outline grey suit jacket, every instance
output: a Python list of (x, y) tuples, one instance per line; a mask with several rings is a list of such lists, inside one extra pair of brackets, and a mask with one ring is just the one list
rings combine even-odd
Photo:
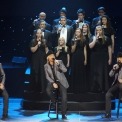
[(5, 81), (5, 75), (4, 71), (2, 67), (2, 64), (0, 62), (0, 83), (3, 83), (4, 85)]
[[(59, 65), (58, 67), (55, 63), (54, 68), (55, 74), (60, 83), (66, 88), (70, 87), (69, 86), (68, 82), (64, 74), (64, 72), (68, 71), (67, 70), (62, 61), (61, 60), (57, 60), (59, 61)], [(54, 78), (52, 70), (49, 64), (48, 63), (44, 65), (45, 72), (47, 81), (50, 83), (54, 83)]]

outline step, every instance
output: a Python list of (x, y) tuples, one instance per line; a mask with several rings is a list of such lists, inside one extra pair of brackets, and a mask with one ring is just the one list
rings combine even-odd
[[(78, 102), (68, 101), (68, 111), (98, 111), (105, 110), (105, 102), (98, 101), (90, 102)], [(22, 100), (22, 108), (25, 110), (48, 110), (49, 106), (49, 101), (34, 101)], [(112, 101), (112, 109), (115, 109), (115, 101)], [(60, 106), (59, 109), (60, 111)]]

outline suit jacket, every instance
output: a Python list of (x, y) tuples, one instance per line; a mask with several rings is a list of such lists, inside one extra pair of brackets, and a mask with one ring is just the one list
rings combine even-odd
[[(59, 24), (61, 23), (59, 23), (60, 19), (60, 18), (53, 20), (53, 27)], [(66, 24), (70, 26), (72, 25), (72, 20), (68, 19), (67, 20)]]
[[(67, 44), (65, 45), (70, 46), (71, 45), (71, 41), (74, 34), (73, 28), (71, 26), (67, 25), (66, 24), (67, 30)], [(53, 33), (54, 36), (53, 36), (55, 39), (54, 38), (55, 42), (55, 46), (54, 46), (55, 48), (58, 44), (58, 40), (60, 36), (60, 33), (57, 33), (57, 31), (60, 25), (56, 25), (53, 29), (52, 33)]]
[[(78, 20), (73, 20), (73, 22), (72, 26), (75, 31), (77, 27), (78, 28), (79, 27), (79, 23), (75, 21), (77, 21)], [(89, 26), (90, 28), (90, 22), (85, 20), (84, 19), (83, 23), (87, 23)]]
[(109, 76), (112, 77), (114, 76), (114, 80), (112, 84), (112, 87), (117, 81), (118, 83), (118, 78), (121, 78), (122, 80), (122, 68), (118, 69), (120, 70), (114, 71), (113, 69), (109, 72)]
[[(55, 75), (57, 79), (57, 81), (58, 79), (60, 83), (66, 88), (70, 87), (69, 86), (68, 82), (64, 74), (64, 72), (68, 71), (67, 70), (62, 61), (61, 60), (57, 60), (59, 61), (59, 65), (58, 67), (55, 63), (54, 65), (54, 69)], [(53, 73), (51, 68), (49, 64), (48, 63), (44, 65), (45, 73), (47, 81), (51, 84), (52, 82), (53, 84), (55, 80), (54, 79)]]
[[(39, 19), (35, 19), (33, 22), (33, 27), (34, 25), (35, 29), (38, 29), (39, 28), (39, 24), (41, 20)], [(51, 31), (52, 29), (50, 24), (46, 22), (46, 28), (44, 29)]]
[(5, 81), (5, 75), (4, 71), (2, 67), (2, 64), (0, 62), (0, 83), (3, 83), (4, 85)]

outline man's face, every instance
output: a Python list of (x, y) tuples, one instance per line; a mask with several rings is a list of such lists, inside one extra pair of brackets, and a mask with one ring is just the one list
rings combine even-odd
[(61, 24), (62, 25), (66, 25), (66, 19), (65, 18), (61, 18), (60, 22)]
[(118, 62), (122, 64), (122, 57), (118, 57), (117, 59), (117, 63)]
[(98, 12), (99, 16), (101, 16), (105, 15), (105, 12), (103, 10), (99, 10)]
[(46, 18), (46, 14), (44, 13), (40, 13), (39, 17), (41, 20), (45, 20)]
[(65, 16), (67, 15), (63, 12), (60, 12), (60, 16)]
[(81, 21), (85, 20), (84, 19), (84, 17), (83, 13), (79, 13), (78, 15), (78, 19)]
[(46, 25), (45, 22), (41, 22), (39, 28), (41, 28), (45, 29)]

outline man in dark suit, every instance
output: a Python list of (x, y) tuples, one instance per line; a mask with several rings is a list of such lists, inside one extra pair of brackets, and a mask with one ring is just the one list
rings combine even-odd
[(73, 33), (73, 28), (70, 26), (66, 24), (67, 20), (68, 19), (64, 16), (61, 16), (60, 19), (60, 24), (59, 24), (55, 26), (54, 27), (52, 32), (54, 36), (53, 38), (56, 38), (54, 39), (55, 41), (54, 46), (55, 48), (58, 44), (58, 39), (62, 37), (66, 40), (65, 41), (66, 45), (70, 47), (71, 43), (71, 40), (73, 36), (74, 32)]
[(46, 78), (48, 82), (47, 88), (46, 90), (49, 97), (51, 98), (52, 102), (55, 102), (55, 98), (53, 92), (52, 94), (53, 89), (58, 89), (58, 91), (59, 91), (61, 95), (62, 107), (62, 119), (66, 119), (67, 117), (66, 118), (67, 102), (67, 89), (69, 86), (68, 82), (64, 74), (64, 72), (68, 71), (67, 70), (62, 61), (60, 60), (55, 60), (55, 56), (53, 52), (51, 51), (50, 50), (47, 54), (47, 63), (44, 65)]
[[(39, 24), (39, 29), (41, 29), (43, 37), (46, 41), (47, 46), (49, 50), (52, 50), (52, 35), (51, 31), (47, 30), (46, 29), (46, 22), (43, 20), (41, 20)], [(34, 30), (33, 38), (35, 36), (36, 32), (36, 30)]]
[(100, 25), (100, 22), (101, 16), (105, 15), (105, 8), (103, 7), (99, 7), (97, 10), (99, 16), (94, 18), (93, 18), (91, 27), (92, 29), (93, 34), (94, 33), (95, 27), (98, 25)]
[[(34, 26), (36, 30), (37, 28), (38, 30), (39, 26), (41, 20), (45, 20), (46, 18), (46, 13), (44, 12), (42, 12), (39, 14), (39, 18), (34, 20), (33, 22), (33, 26)], [(46, 30), (47, 30), (51, 31), (52, 29), (51, 30), (51, 25), (49, 24), (45, 21), (46, 25)]]
[(122, 53), (120, 53), (122, 52), (118, 53), (117, 60), (117, 64), (113, 65), (113, 69), (111, 70), (109, 74), (111, 78), (112, 77), (114, 76), (114, 81), (111, 87), (106, 94), (106, 104), (105, 115), (101, 117), (104, 118), (111, 118), (111, 98), (115, 95), (113, 94), (117, 91), (119, 91), (119, 95), (122, 99)]
[[(60, 17), (63, 16), (65, 16), (66, 18), (67, 11), (65, 7), (64, 8), (63, 6), (59, 12)], [(60, 18), (53, 20), (53, 27), (59, 24), (60, 24)], [(69, 19), (68, 18), (66, 24), (70, 26), (72, 25), (72, 21)]]
[(3, 111), (2, 120), (6, 120), (8, 117), (8, 101), (9, 97), (4, 85), (5, 85), (5, 75), (4, 71), (2, 67), (2, 65), (0, 62), (0, 93), (2, 94), (3, 98)]
[(77, 28), (82, 28), (82, 26), (85, 22), (86, 23), (90, 26), (90, 22), (85, 20), (85, 11), (84, 10), (80, 8), (80, 10), (79, 8), (77, 12), (78, 18), (77, 20), (73, 20), (73, 22), (72, 26), (75, 31), (76, 29)]

